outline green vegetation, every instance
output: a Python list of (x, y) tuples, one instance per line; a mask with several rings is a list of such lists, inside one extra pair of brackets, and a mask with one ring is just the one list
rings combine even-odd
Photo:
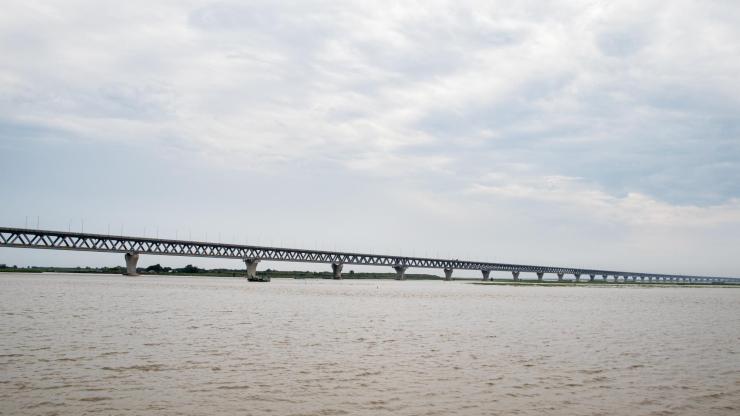
[(622, 287), (626, 286), (637, 287), (664, 287), (668, 286), (673, 287), (677, 286), (686, 287), (705, 287), (709, 286), (716, 287), (733, 287), (740, 288), (740, 284), (725, 283), (717, 282), (697, 283), (679, 282), (646, 282), (635, 281), (623, 282), (621, 281), (616, 283), (610, 280), (606, 282), (596, 280), (592, 282), (587, 280), (577, 283), (573, 281), (560, 281), (562, 282), (548, 280), (544, 281), (530, 280), (520, 280), (516, 281), (509, 279), (504, 280), (486, 281), (487, 282), (479, 281), (473, 282), (473, 284), (480, 285), (496, 285), (519, 286), (576, 286), (580, 287), (587, 286), (607, 286)]
[[(611, 280), (605, 282), (599, 279), (592, 282), (583, 279), (579, 284), (570, 279), (561, 282), (549, 280), (545, 281), (527, 280), (498, 279), (491, 281), (482, 281), (477, 278), (453, 278), (457, 281), (468, 281), (474, 284), (483, 285), (538, 286), (629, 286), (652, 287), (674, 286), (691, 287), (697, 286), (706, 287), (740, 287), (740, 284), (703, 283), (665, 282), (623, 282), (615, 283)], [(166, 267), (159, 264), (155, 264), (144, 268), (137, 268), (138, 273), (142, 275), (183, 276), (245, 277), (246, 273), (245, 269), (226, 269), (222, 268), (212, 269), (205, 269), (189, 264), (181, 268)], [(104, 267), (40, 267), (36, 266), (20, 267), (0, 264), (0, 272), (23, 273), (39, 273), (46, 272), (69, 273), (112, 274), (125, 274), (126, 270), (124, 266)], [(258, 272), (259, 276), (274, 278), (315, 279), (333, 279), (333, 274), (329, 271), (316, 272), (306, 271), (281, 271), (270, 269)], [(395, 279), (396, 272), (378, 273), (356, 272), (350, 270), (342, 274), (343, 279)], [(420, 274), (406, 273), (406, 280), (441, 280), (441, 276), (429, 274)]]
[[(182, 268), (163, 267), (160, 263), (143, 268), (137, 268), (137, 272), (142, 275), (187, 276), (197, 275), (202, 276), (227, 277), (243, 277), (246, 273), (245, 269), (204, 269), (189, 264)], [(65, 273), (117, 274), (123, 274), (127, 271), (124, 266), (104, 267), (45, 267), (31, 266), (24, 268), (10, 267), (0, 264), (0, 272), (10, 272), (17, 273), (21, 272), (36, 273), (48, 272)], [(330, 271), (322, 272), (298, 271), (281, 271), (269, 269), (258, 272), (258, 275), (273, 278), (318, 279), (330, 279), (334, 276)], [(361, 273), (350, 270), (341, 276), (345, 279), (394, 279), (396, 275), (394, 272), (386, 273)], [(438, 280), (439, 276), (428, 274), (406, 274), (406, 280)]]

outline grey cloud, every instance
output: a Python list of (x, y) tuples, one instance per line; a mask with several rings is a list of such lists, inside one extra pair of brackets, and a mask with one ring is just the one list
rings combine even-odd
[[(320, 2), (278, 3), (264, 2), (195, 2), (193, 8), (176, 3), (157, 3), (145, 19), (131, 11), (142, 5), (119, 4), (115, 17), (94, 14), (94, 5), (65, 8), (53, 22), (53, 30), (25, 38), (19, 24), (2, 24), (5, 54), (14, 57), (1, 65), (0, 84), (6, 97), (0, 104), (8, 121), (76, 131), (81, 137), (100, 136), (102, 140), (152, 140), (167, 149), (187, 149), (238, 165), (263, 166), (321, 160), (352, 161), (369, 173), (395, 172), (405, 159), (411, 160), (403, 173), (432, 189), (446, 191), (515, 162), (529, 167), (531, 175), (583, 177), (617, 196), (637, 191), (674, 203), (714, 204), (740, 195), (736, 182), (739, 161), (737, 88), (730, 83), (740, 66), (731, 46), (740, 36), (721, 17), (716, 4), (708, 14), (700, 5), (667, 6), (654, 2), (584, 6), (579, 2), (460, 3), (440, 2), (421, 8), (406, 5)], [(675, 45), (687, 23), (697, 28), (695, 41)], [(654, 11), (661, 9), (660, 21), (653, 24)], [(28, 13), (16, 12), (18, 19), (28, 19)]]
[(639, 27), (632, 27), (616, 31), (609, 31), (597, 35), (597, 43), (601, 51), (605, 54), (613, 57), (626, 58), (639, 52), (647, 43), (646, 35)]
[[(63, 217), (55, 223), (65, 229), (70, 217), (83, 215), (98, 226), (110, 220), (141, 229), (147, 223), (172, 230), (187, 224), (201, 230), (245, 230), (252, 236), (310, 241), (317, 236), (351, 249), (361, 241), (372, 249), (394, 252), (411, 247), (466, 257), (548, 262), (585, 256), (604, 266), (625, 267), (640, 262), (659, 268), (654, 259), (635, 249), (645, 240), (671, 255), (677, 238), (687, 242), (685, 247), (713, 260), (717, 270), (737, 270), (737, 259), (727, 254), (737, 243), (740, 154), (739, 85), (735, 79), (740, 70), (740, 29), (734, 24), (740, 8), (733, 3), (664, 2), (648, 0), (616, 2), (547, 1), (427, 2), (220, 2), (136, 1), (111, 3), (104, 9), (92, 0), (69, 3), (9, 1), (0, 17), (0, 147), (5, 157), (3, 191), (9, 202), (0, 206), (1, 218), (22, 218), (31, 206)], [(532, 235), (558, 235), (556, 249), (536, 240)], [(597, 246), (583, 243), (606, 233), (612, 238)]]

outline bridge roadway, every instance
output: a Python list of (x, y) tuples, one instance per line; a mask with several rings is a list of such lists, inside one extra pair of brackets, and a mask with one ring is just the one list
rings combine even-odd
[(694, 283), (740, 283), (740, 278), (667, 274), (546, 266), (469, 261), (456, 259), (442, 259), (300, 249), (151, 238), (43, 230), (0, 227), (0, 247), (66, 250), (124, 253), (128, 275), (137, 275), (136, 265), (140, 254), (241, 259), (245, 262), (247, 278), (251, 281), (263, 281), (257, 274), (257, 265), (262, 260), (319, 263), (331, 264), (334, 278), (341, 279), (342, 267), (347, 264), (356, 265), (388, 266), (396, 270), (396, 280), (403, 280), (408, 267), (442, 269), (446, 280), (451, 280), (453, 270), (481, 270), (483, 280), (489, 280), (491, 271), (511, 272), (514, 280), (520, 280), (520, 273), (534, 273), (541, 282), (545, 273), (555, 274), (560, 282), (565, 275), (573, 275), (577, 282), (581, 282), (581, 276), (588, 276), (589, 281), (594, 281), (598, 275), (602, 281), (628, 281), (653, 282), (664, 281)]

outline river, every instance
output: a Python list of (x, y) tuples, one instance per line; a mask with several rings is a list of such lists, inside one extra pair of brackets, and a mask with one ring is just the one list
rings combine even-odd
[(734, 415), (740, 414), (740, 289), (620, 286), (600, 287), (544, 287), (484, 286), (461, 282), (273, 279), (271, 283), (249, 283), (242, 279), (191, 277), (129, 277), (106, 275), (0, 274), (0, 414), (58, 415), (107, 414), (112, 415), (166, 414), (179, 415), (356, 415)]

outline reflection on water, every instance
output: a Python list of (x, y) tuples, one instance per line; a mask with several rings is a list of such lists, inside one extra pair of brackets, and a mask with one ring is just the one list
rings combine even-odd
[(257, 285), (240, 279), (1, 274), (0, 279), (0, 414), (262, 414), (291, 415), (377, 414), (427, 415), (464, 414), (579, 415), (608, 414), (638, 415), (740, 415), (740, 289), (607, 287), (528, 287), (478, 286), (458, 282), (282, 280)]

